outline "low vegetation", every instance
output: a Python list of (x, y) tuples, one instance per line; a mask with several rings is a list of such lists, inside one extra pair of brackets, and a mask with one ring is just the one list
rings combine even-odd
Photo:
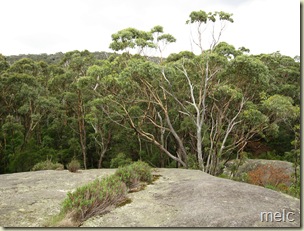
[(68, 164), (67, 165), (67, 169), (71, 172), (76, 172), (80, 169), (80, 165), (81, 166), (79, 161), (75, 159), (74, 159)]
[(63, 170), (64, 168), (64, 166), (62, 164), (58, 163), (53, 163), (51, 160), (47, 159), (48, 160), (40, 162), (36, 164), (35, 164), (31, 170), (33, 171), (46, 170)]
[(62, 212), (72, 217), (74, 221), (78, 221), (82, 222), (92, 216), (105, 213), (110, 207), (118, 204), (123, 201), (126, 197), (127, 189), (125, 184), (119, 180), (118, 176), (113, 175), (99, 180), (98, 179), (88, 184), (81, 187), (77, 188), (75, 192), (69, 192), (66, 199), (63, 201), (62, 208)]
[(128, 190), (136, 186), (141, 182), (151, 183), (153, 177), (149, 165), (141, 161), (137, 161), (128, 166), (120, 167), (114, 174), (104, 178), (96, 180), (78, 188), (73, 192), (69, 192), (62, 204), (60, 213), (53, 218), (47, 226), (77, 226), (90, 217), (107, 213), (114, 208), (130, 201), (127, 197)]
[(150, 166), (146, 163), (141, 161), (136, 161), (138, 162), (135, 162), (130, 165), (122, 167), (119, 167), (115, 173), (120, 179), (122, 181), (126, 184), (129, 189), (136, 188), (139, 184), (140, 182), (144, 182), (151, 183), (152, 181), (152, 177), (151, 170)]

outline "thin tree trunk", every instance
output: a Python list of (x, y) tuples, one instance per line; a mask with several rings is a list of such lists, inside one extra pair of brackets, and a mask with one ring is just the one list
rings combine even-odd
[[(164, 138), (165, 130), (163, 125), (163, 121), (161, 116), (159, 112), (157, 114), (159, 118), (160, 122), (160, 124), (162, 127), (160, 131), (160, 134), (161, 144), (164, 148), (165, 146), (165, 142)], [(161, 168), (163, 168), (165, 164), (164, 160), (164, 156), (162, 151), (160, 151), (160, 160)]]
[(204, 167), (203, 157), (202, 150), (202, 140), (201, 127), (197, 127), (197, 154), (199, 164), (199, 168), (203, 171), (205, 170)]
[(111, 134), (109, 131), (108, 137), (105, 143), (103, 140), (103, 139), (102, 137), (102, 141), (101, 143), (95, 139), (95, 140), (97, 144), (97, 146), (98, 144), (100, 148), (100, 152), (98, 164), (98, 168), (100, 169), (102, 165), (102, 161), (104, 156), (108, 149), (109, 144), (111, 140)]
[(78, 120), (79, 136), (81, 148), (83, 159), (84, 168), (87, 169), (87, 163), (86, 165), (87, 160), (86, 145), (86, 134), (84, 116), (84, 111), (82, 99), (82, 95), (80, 90), (78, 90), (78, 108), (77, 112), (78, 116)]

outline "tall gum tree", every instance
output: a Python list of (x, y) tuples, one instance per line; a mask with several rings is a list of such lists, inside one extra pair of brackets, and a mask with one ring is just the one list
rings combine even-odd
[[(116, 115), (116, 120), (126, 121), (131, 129), (143, 139), (153, 144), (172, 159), (176, 161), (180, 166), (187, 167), (185, 160), (186, 156), (186, 152), (180, 137), (172, 124), (172, 119), (170, 115), (166, 93), (160, 88), (161, 76), (160, 70), (158, 65), (148, 61), (143, 58), (133, 58), (128, 61), (128, 64), (118, 76), (117, 81), (119, 91), (113, 94), (107, 96), (113, 111), (110, 116)], [(164, 143), (164, 136), (159, 137), (151, 130), (151, 126), (162, 134), (165, 132), (170, 133), (176, 143), (176, 153), (172, 153)]]
[[(187, 24), (196, 25), (197, 39), (193, 39), (193, 43), (199, 48), (201, 53), (196, 63), (195, 63), (198, 73), (191, 74), (187, 69), (184, 61), (182, 60), (180, 64), (176, 67), (184, 76), (186, 85), (188, 86), (188, 93), (190, 97), (187, 101), (179, 99), (171, 92), (171, 95), (175, 100), (181, 106), (183, 114), (189, 116), (192, 120), (195, 126), (196, 132), (196, 151), (200, 170), (206, 171), (204, 160), (204, 149), (202, 141), (203, 139), (203, 126), (205, 126), (208, 106), (207, 105), (207, 100), (210, 89), (211, 82), (221, 69), (221, 65), (212, 67), (210, 65), (210, 58), (212, 57), (214, 49), (219, 42), (222, 33), (225, 27), (227, 22), (233, 23), (232, 14), (221, 12), (207, 13), (203, 11), (195, 11), (190, 14), (189, 18), (186, 22)], [(203, 48), (207, 40), (203, 37), (206, 28), (211, 26), (211, 41), (208, 51)], [(163, 69), (162, 74), (165, 81), (170, 82), (169, 78)], [(193, 76), (200, 79), (198, 84), (194, 83)], [(170, 90), (166, 91), (170, 93)]]
[[(169, 112), (166, 91), (160, 88), (160, 82), (162, 82), (158, 66), (143, 59), (132, 59), (126, 63), (126, 67), (121, 73), (119, 77), (120, 81), (120, 85), (125, 87), (120, 93), (120, 99), (115, 101), (116, 106), (121, 108), (121, 113), (123, 113), (129, 124), (140, 137), (154, 144), (163, 152), (182, 166), (187, 167), (186, 155), (186, 151), (181, 138), (173, 127)], [(162, 52), (168, 44), (177, 41), (171, 34), (163, 34), (163, 27), (159, 26), (155, 26), (150, 32), (142, 32), (132, 28), (128, 28), (112, 35), (113, 42), (109, 46), (116, 51), (121, 50), (126, 50), (137, 46), (143, 48), (148, 47), (158, 49), (161, 55), (161, 63), (162, 61)], [(164, 134), (166, 130), (170, 132), (176, 142), (176, 155), (172, 154), (165, 145), (164, 138)], [(161, 134), (160, 140), (156, 139), (155, 135), (145, 129), (145, 123), (152, 124)], [(142, 104), (146, 104), (147, 110), (142, 110)], [(132, 89), (136, 94), (128, 92), (128, 89)], [(147, 42), (137, 43), (144, 40)], [(121, 97), (125, 93), (125, 97)], [(146, 34), (151, 35), (146, 37)]]
[(77, 119), (78, 129), (79, 142), (81, 147), (81, 151), (83, 159), (83, 164), (85, 169), (87, 169), (87, 132), (85, 118), (86, 114), (85, 107), (84, 96), (83, 92), (86, 91), (86, 88), (83, 88), (80, 80), (87, 75), (87, 70), (93, 63), (93, 59), (92, 54), (85, 50), (81, 52), (78, 51), (74, 51), (66, 53), (61, 62), (62, 65), (65, 69), (72, 81), (70, 92), (67, 94), (71, 100), (73, 107), (72, 107)]

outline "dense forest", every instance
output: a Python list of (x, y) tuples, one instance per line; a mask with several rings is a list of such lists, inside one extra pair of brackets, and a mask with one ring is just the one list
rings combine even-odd
[[(65, 165), (73, 159), (81, 161), (83, 168), (111, 168), (111, 160), (117, 158), (132, 160), (142, 160), (155, 167), (172, 167), (195, 168), (214, 175), (219, 174), (224, 164), (231, 159), (258, 158), (286, 160), (299, 165), (300, 159), (300, 63), (298, 57), (289, 57), (276, 52), (269, 54), (251, 55), (249, 49), (243, 47), (237, 48), (225, 42), (219, 41), (226, 24), (233, 23), (232, 15), (224, 12), (205, 13), (204, 11), (191, 12), (187, 23), (193, 30), (193, 44), (200, 49), (200, 54), (184, 51), (171, 54), (166, 58), (162, 55), (166, 47), (176, 40), (171, 34), (165, 34), (162, 26), (156, 26), (149, 31), (143, 31), (133, 28), (127, 28), (113, 34), (110, 46), (114, 53), (79, 51), (73, 51), (65, 53), (33, 55), (7, 56), (0, 55), (0, 173), (10, 173), (30, 170), (37, 163), (48, 159)], [(150, 51), (158, 51), (159, 56), (155, 58), (148, 57)], [(211, 34), (205, 31), (206, 27), (213, 29)], [(206, 42), (209, 47), (205, 50)]]

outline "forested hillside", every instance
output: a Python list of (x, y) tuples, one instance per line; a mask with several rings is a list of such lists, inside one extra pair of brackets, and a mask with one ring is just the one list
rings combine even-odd
[[(26, 58), (30, 59), (36, 62), (42, 61), (50, 65), (51, 64), (58, 65), (61, 61), (65, 54), (61, 52), (58, 52), (54, 54), (45, 54), (47, 53), (41, 54), (24, 54), (16, 55), (6, 56), (6, 60), (10, 65), (21, 59)], [(100, 52), (94, 52), (90, 54), (97, 60), (107, 59), (109, 56), (114, 55), (114, 53)]]
[[(158, 167), (174, 167), (197, 168), (214, 175), (219, 174), (224, 163), (231, 159), (254, 158), (263, 158), (287, 160), (298, 165), (300, 152), (300, 60), (275, 52), (270, 54), (250, 55), (249, 50), (243, 47), (237, 48), (225, 42), (219, 42), (225, 25), (233, 22), (232, 15), (222, 12), (208, 13), (199, 11), (191, 13), (187, 23), (198, 32), (192, 42), (199, 47), (201, 52), (197, 55), (189, 51), (182, 51), (164, 58), (162, 54), (165, 48), (176, 40), (171, 34), (164, 34), (162, 26), (157, 26), (148, 31), (141, 31), (134, 28), (128, 28), (113, 34), (110, 48), (120, 54), (94, 53), (87, 51), (74, 51), (52, 55), (28, 56), (21, 58), (0, 56), (0, 173), (10, 173), (30, 170), (36, 163), (49, 159), (65, 165), (74, 158), (80, 160), (84, 168), (94, 168), (111, 167), (111, 161), (115, 158), (141, 160)], [(219, 31), (213, 31), (212, 36), (204, 32), (204, 27), (210, 25), (219, 25)], [(158, 50), (159, 58), (149, 59), (150, 50)], [(202, 45), (211, 40), (207, 50)]]

